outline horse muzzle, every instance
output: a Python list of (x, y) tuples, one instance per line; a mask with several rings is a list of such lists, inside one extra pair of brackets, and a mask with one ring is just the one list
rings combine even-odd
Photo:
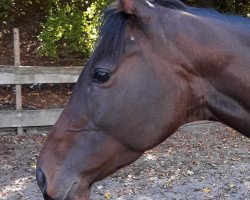
[[(51, 189), (49, 193), (48, 186), (49, 185), (48, 183), (45, 175), (43, 171), (39, 168), (36, 171), (36, 177), (37, 183), (41, 191), (44, 198), (44, 200), (89, 200), (90, 190), (90, 185), (89, 187), (86, 183), (74, 182), (70, 187), (66, 187), (58, 191), (63, 191), (62, 194), (57, 194), (55, 195), (49, 194), (53, 192), (55, 193), (55, 191), (51, 191)], [(63, 183), (59, 186), (59, 187), (63, 185)]]

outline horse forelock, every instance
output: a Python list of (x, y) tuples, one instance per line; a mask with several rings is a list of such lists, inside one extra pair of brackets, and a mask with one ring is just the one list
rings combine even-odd
[(109, 7), (111, 8), (106, 11), (105, 11), (103, 16), (101, 25), (99, 30), (99, 34), (95, 48), (95, 49), (91, 57), (90, 61), (92, 64), (106, 58), (110, 59), (114, 62), (117, 62), (125, 52), (125, 36), (124, 38), (125, 32), (125, 28), (128, 23), (129, 23), (139, 28), (142, 32), (147, 33), (146, 28), (139, 17), (134, 16), (118, 10), (113, 7)]
[(114, 60), (115, 60), (119, 59), (124, 49), (124, 44), (123, 40), (125, 25), (128, 19), (128, 15), (122, 12), (118, 12), (115, 8), (112, 7), (110, 8), (104, 12), (102, 19), (101, 25), (99, 30), (99, 34), (95, 48), (95, 49), (91, 57), (92, 62), (96, 62), (104, 58), (108, 57)]
[[(138, 16), (133, 15), (123, 12), (118, 2), (117, 4), (113, 4), (104, 12), (99, 32), (99, 36), (96, 44), (95, 49), (90, 59), (92, 64), (104, 58), (109, 58), (115, 61), (119, 60), (121, 56), (124, 52), (124, 37), (125, 27), (129, 20), (133, 24), (140, 28), (146, 35), (147, 31), (147, 26), (143, 23), (143, 19)], [(149, 2), (155, 3), (161, 6), (168, 7), (174, 9), (183, 9), (187, 7), (185, 4), (178, 0), (152, 0)]]

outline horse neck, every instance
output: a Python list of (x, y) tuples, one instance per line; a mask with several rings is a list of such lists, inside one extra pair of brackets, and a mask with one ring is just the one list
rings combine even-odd
[(203, 120), (212, 120), (221, 122), (235, 129), (250, 138), (250, 47), (244, 46), (236, 42), (234, 47), (230, 52), (229, 47), (226, 53), (221, 52), (221, 47), (218, 46), (219, 51), (213, 48), (214, 54), (210, 55), (210, 59), (203, 55), (208, 55), (210, 54), (204, 54), (194, 62), (195, 73), (191, 76), (189, 83), (191, 94), (190, 105), (188, 109), (188, 121)]
[[(181, 20), (176, 23), (172, 32), (176, 33), (171, 37), (174, 38), (177, 53), (170, 49), (167, 55), (179, 55), (178, 61), (180, 67), (178, 71), (184, 70), (184, 78), (187, 82), (190, 93), (190, 98), (189, 105), (187, 109), (187, 117), (186, 122), (201, 120), (212, 120), (221, 122), (250, 137), (250, 36), (250, 31), (242, 23), (235, 28), (232, 23), (211, 18), (187, 16), (184, 14), (185, 24)], [(171, 23), (172, 19), (167, 22)]]

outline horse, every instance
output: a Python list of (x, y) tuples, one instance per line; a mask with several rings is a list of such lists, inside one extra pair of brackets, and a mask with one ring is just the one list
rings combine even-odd
[(95, 182), (109, 176), (119, 169), (133, 162), (146, 151), (156, 146), (168, 138), (183, 124), (199, 120), (207, 120), (221, 122), (231, 127), (249, 138), (250, 134), (250, 20), (242, 17), (220, 14), (214, 10), (190, 7), (178, 0), (117, 0), (105, 11), (95, 49), (79, 78), (73, 90), (72, 96), (51, 131), (40, 153), (37, 163), (36, 178), (45, 200), (88, 200), (90, 196), (91, 185)]

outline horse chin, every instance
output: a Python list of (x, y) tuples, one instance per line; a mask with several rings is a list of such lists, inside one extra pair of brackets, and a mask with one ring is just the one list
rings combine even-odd
[(69, 191), (66, 196), (64, 200), (89, 200), (90, 192), (91, 191), (90, 186), (88, 186), (85, 184), (78, 183), (74, 183)]

